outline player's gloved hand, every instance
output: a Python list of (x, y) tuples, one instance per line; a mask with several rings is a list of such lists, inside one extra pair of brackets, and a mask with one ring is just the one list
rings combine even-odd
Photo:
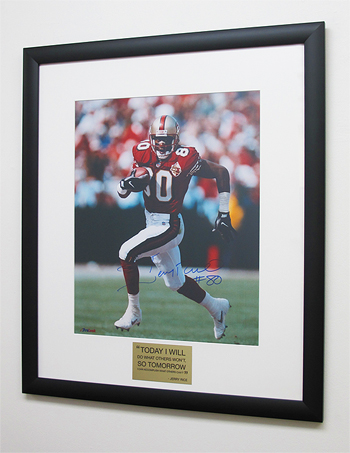
[(232, 227), (229, 213), (225, 213), (219, 212), (215, 222), (215, 225), (212, 231), (218, 231), (220, 234), (223, 240), (228, 243), (234, 240), (236, 235), (236, 230)]
[(140, 192), (144, 190), (148, 184), (149, 183), (149, 179), (148, 179), (146, 174), (139, 177), (135, 177), (135, 170), (133, 170), (130, 176), (121, 180), (120, 183), (120, 187), (125, 190), (127, 190), (131, 192)]

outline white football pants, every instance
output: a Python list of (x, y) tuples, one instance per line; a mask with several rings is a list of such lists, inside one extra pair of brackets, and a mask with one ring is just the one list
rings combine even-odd
[(144, 257), (151, 257), (159, 272), (158, 276), (162, 276), (165, 282), (166, 286), (175, 291), (182, 287), (185, 281), (185, 276), (181, 264), (181, 258), (179, 246), (184, 236), (184, 225), (181, 213), (178, 217), (180, 224), (179, 230), (176, 236), (168, 239), (167, 234), (172, 228), (172, 222), (169, 214), (150, 213), (145, 209), (146, 223), (146, 227), (123, 244), (120, 249), (119, 254), (120, 259), (125, 260), (132, 255), (134, 261)]

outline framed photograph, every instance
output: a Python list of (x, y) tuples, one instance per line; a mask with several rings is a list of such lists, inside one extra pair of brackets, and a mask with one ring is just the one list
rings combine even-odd
[(186, 410), (323, 422), (325, 143), (325, 23), (311, 23), (213, 31), (61, 45), (24, 49), (23, 98), (22, 393)]

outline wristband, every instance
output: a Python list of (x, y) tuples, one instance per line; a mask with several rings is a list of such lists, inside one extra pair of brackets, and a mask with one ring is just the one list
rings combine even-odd
[(219, 194), (219, 212), (226, 213), (230, 212), (229, 211), (229, 207), (230, 193), (228, 192), (222, 192), (220, 193)]
[(127, 191), (128, 193), (127, 189), (123, 189), (121, 185), (121, 181), (120, 181), (117, 188), (117, 192), (121, 195), (126, 195)]

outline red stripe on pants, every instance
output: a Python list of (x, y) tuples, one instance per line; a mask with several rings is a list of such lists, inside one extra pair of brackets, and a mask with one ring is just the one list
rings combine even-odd
[(180, 220), (177, 216), (176, 218), (170, 220), (170, 227), (164, 232), (157, 236), (153, 237), (147, 239), (130, 250), (126, 258), (126, 262), (133, 262), (140, 255), (147, 252), (158, 248), (166, 244), (176, 237), (179, 233), (180, 227)]

